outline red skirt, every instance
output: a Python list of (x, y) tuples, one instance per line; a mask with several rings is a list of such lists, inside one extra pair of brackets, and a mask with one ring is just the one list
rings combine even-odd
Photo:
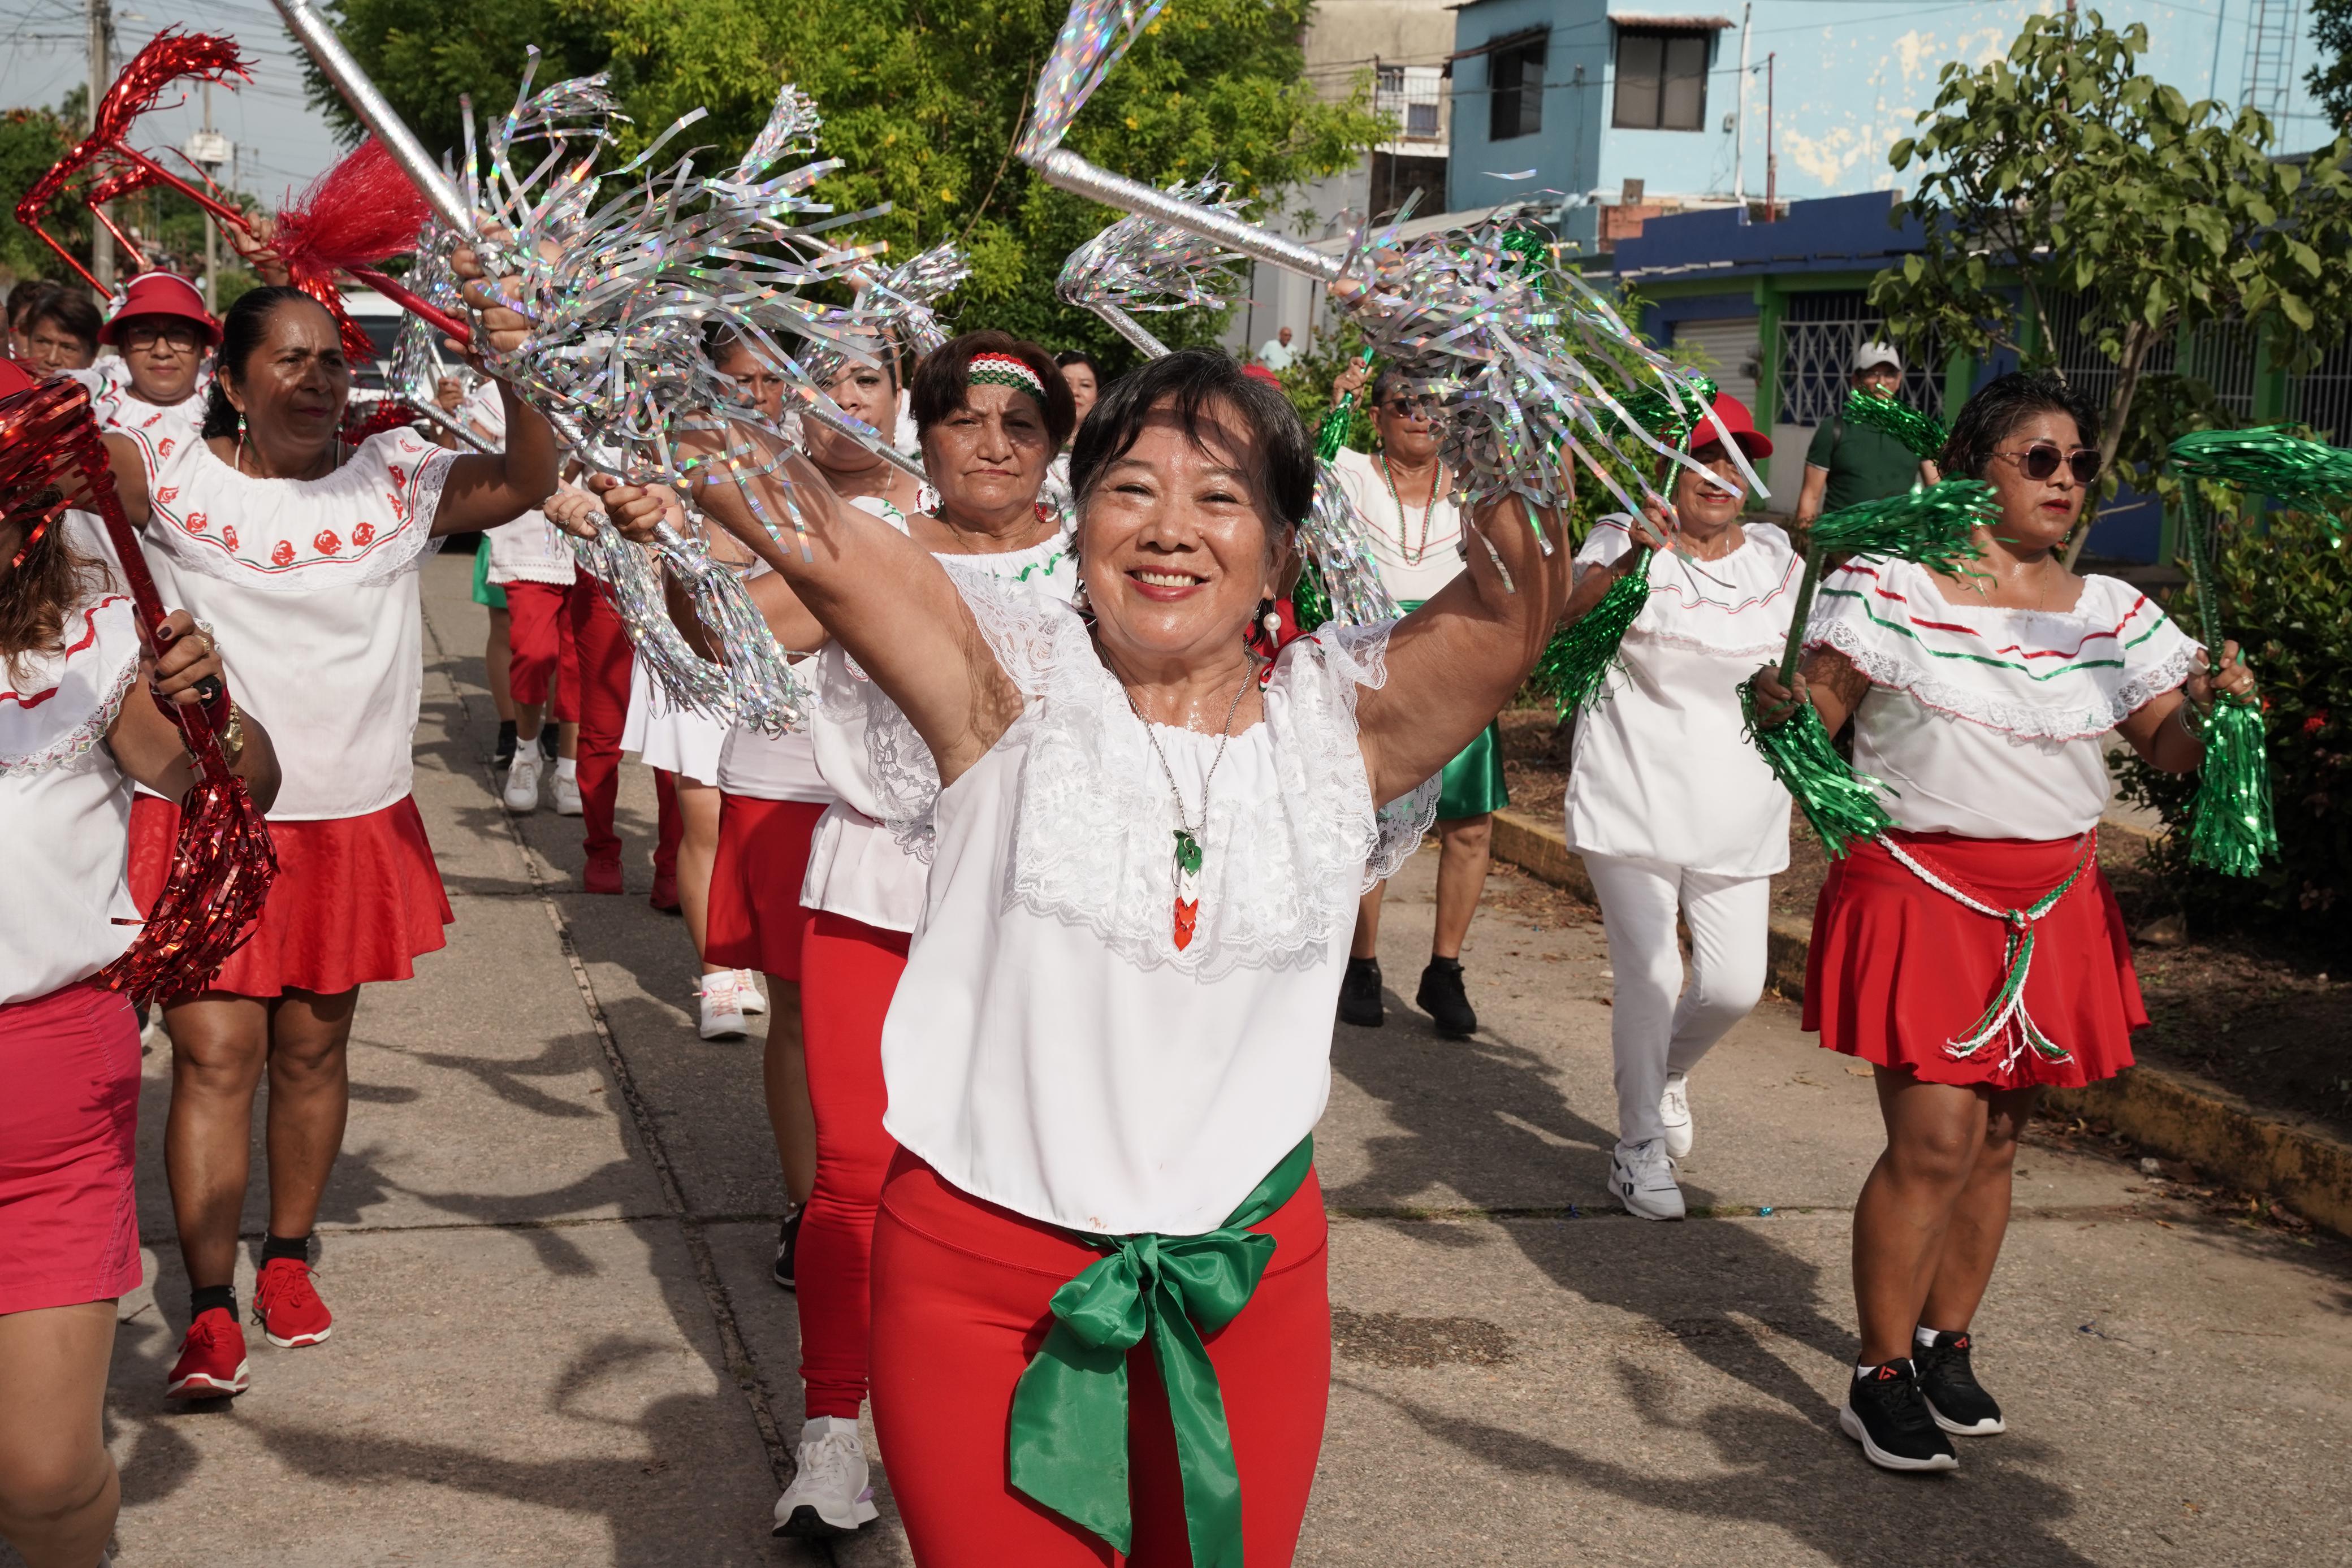
[(815, 824), (826, 808), (822, 803), (776, 800), (724, 793), (708, 906), (705, 961), (728, 967), (755, 970), (780, 979), (798, 982), (802, 975), (802, 941), (812, 915), (799, 903)]
[(138, 1019), (124, 996), (79, 983), (0, 1009), (0, 1315), (119, 1298), (138, 1287), (142, 1275), (134, 1186), (141, 1055)]
[[(415, 956), (444, 947), (443, 927), (455, 922), (414, 798), (405, 797), (384, 809), (353, 818), (269, 822), (279, 870), (260, 918), (208, 989), (267, 998), (291, 989), (333, 995), (363, 984), (410, 978)], [(132, 896), (143, 913), (160, 893), (171, 864), (178, 826), (178, 805), (142, 794), (134, 803), (131, 825), (129, 876)]]
[[(2070, 1060), (2050, 1061), (2017, 1039), (2015, 1023), (1965, 1059), (1955, 1056), (1948, 1042), (1969, 1035), (2003, 984), (2007, 927), (1929, 885), (1873, 841), (1832, 866), (1817, 903), (1808, 965), (1802, 1028), (1820, 1030), (1823, 1047), (1888, 1067), (1907, 1069), (1921, 1082), (2010, 1089), (2037, 1085), (2075, 1087), (2113, 1076), (2133, 1063), (2128, 1031), (2148, 1023), (2121, 914), (2109, 884), (2094, 864), (2034, 926), (2035, 942), (2023, 990), (2024, 1012)], [(1926, 867), (1998, 908), (2028, 908), (2066, 880), (2080, 855), (2080, 841), (1980, 840), (1945, 833), (1897, 833), (1895, 840)]]

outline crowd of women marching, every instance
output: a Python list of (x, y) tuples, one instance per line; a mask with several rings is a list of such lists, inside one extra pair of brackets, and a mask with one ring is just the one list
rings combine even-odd
[[(1791, 682), (1769, 670), (1798, 613), (1802, 561), (1745, 477), (1773, 446), (1727, 395), (1657, 465), (1658, 498), (1570, 538), (1565, 516), (1508, 496), (1465, 507), (1428, 398), (1381, 366), (1331, 389), (1367, 401), (1378, 443), (1335, 464), (1400, 619), (1297, 632), (1289, 609), (1318, 469), (1314, 439), (1274, 379), (1213, 350), (1171, 352), (1121, 373), (987, 329), (917, 354), (880, 338), (824, 389), (865, 426), (908, 433), (924, 476), (814, 421), (743, 475), (705, 461), (677, 487), (584, 481), (542, 415), (495, 377), (448, 390), (446, 424), (345, 438), (352, 371), (333, 318), (299, 288), (260, 287), (215, 320), (184, 282), (137, 278), (100, 322), (37, 290), (12, 315), (5, 394), (114, 350), (91, 381), (114, 483), (173, 617), (144, 647), (109, 538), (73, 511), (56, 528), (0, 518), (1, 1054), (12, 1089), (0, 1126), (0, 1530), (35, 1568), (100, 1562), (118, 1491), (100, 1425), (117, 1299), (141, 1281), (132, 1167), (141, 1020), (100, 977), (170, 877), (189, 764), (167, 708), (210, 704), (237, 775), (267, 811), (278, 876), (246, 942), (203, 989), (160, 998), (173, 1071), (163, 1168), (188, 1288), (166, 1397), (260, 1396), (235, 1284), (253, 1103), (268, 1075), (268, 1220), (250, 1319), (281, 1350), (329, 1342), (311, 1229), (344, 1132), (351, 1030), (365, 988), (408, 979), (453, 920), (409, 785), (421, 682), (419, 570), (441, 538), (479, 531), (506, 808), (583, 816), (588, 892), (620, 891), (615, 769), (628, 749), (661, 770), (665, 857), (655, 902), (679, 909), (701, 962), (700, 1030), (724, 1039), (767, 1009), (764, 1088), (792, 1217), (777, 1239), (776, 1282), (798, 1292), (805, 1420), (778, 1534), (851, 1532), (877, 1517), (857, 1417), (869, 1407), (914, 1556), (924, 1564), (1290, 1561), (1315, 1472), (1331, 1366), (1324, 1215), (1312, 1160), (1335, 1023), (1381, 1024), (1380, 886), (1436, 830), (1436, 934), (1414, 1000), (1451, 1039), (1478, 1029), (1461, 959), (1504, 787), (1496, 723), (1555, 633), (1645, 582), (1601, 696), (1577, 721), (1564, 829), (1590, 869), (1610, 944), (1619, 1127), (1610, 1187), (1633, 1216), (1679, 1219), (1704, 1058), (1761, 993), (1769, 878), (1787, 865), (1791, 800), (1746, 736), (1742, 683), (1769, 713), (1809, 703), (1881, 791), (1894, 826), (1837, 862), (1816, 910), (1805, 1025), (1874, 1068), (1887, 1144), (1857, 1203), (1853, 1272), (1862, 1343), (1840, 1424), (1882, 1468), (1942, 1470), (2004, 1416), (1972, 1369), (1970, 1325), (2000, 1250), (2016, 1139), (2040, 1090), (2116, 1072), (2144, 1017), (2118, 912), (2095, 861), (2112, 734), (2160, 769), (2193, 770), (2215, 690), (2249, 691), (2131, 587), (2063, 564), (2100, 467), (2095, 413), (2055, 380), (2002, 376), (1960, 409), (1937, 465), (1991, 486), (1968, 570), (1861, 557), (1822, 579)], [(631, 661), (627, 627), (568, 543), (605, 526), (637, 542), (679, 528), (732, 568), (814, 695), (804, 728), (778, 735), (679, 708)], [(705, 350), (774, 431), (785, 386), (756, 345), (715, 329)], [(531, 326), (460, 251), (480, 350), (516, 342)], [(701, 649), (719, 636), (677, 592), (677, 630)], [(2008, 986), (2010, 1005), (1975, 1046), (1955, 1046)]]

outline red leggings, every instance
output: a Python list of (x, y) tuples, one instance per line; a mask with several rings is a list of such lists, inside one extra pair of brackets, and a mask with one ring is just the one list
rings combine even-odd
[(617, 866), (621, 842), (614, 827), (622, 742), (626, 717), (633, 648), (622, 620), (603, 590), (590, 579), (575, 583), (566, 602), (579, 662), (577, 777), (583, 798), (585, 850), (590, 860)]
[[(1045, 1336), (1053, 1292), (1100, 1256), (1069, 1233), (981, 1201), (948, 1185), (920, 1160), (901, 1151), (890, 1167), (874, 1237), (874, 1406), (884, 1465), (919, 1568), (1087, 1568), (1121, 1562), (1107, 1544), (1014, 1491), (1008, 1481), (1007, 1429), (1013, 1386)], [(1251, 1301), (1234, 1321), (1205, 1342), (1219, 1378), (1242, 1486), (1244, 1556), (1250, 1568), (1279, 1568), (1292, 1562), (1318, 1460), (1328, 1404), (1331, 1356), (1325, 1219), (1318, 1181), (1311, 1174), (1291, 1200), (1256, 1229), (1276, 1238), (1276, 1253)], [(1185, 1568), (1191, 1560), (1167, 1401), (1148, 1344), (1129, 1354), (1130, 1487), (1136, 1568)]]
[(580, 671), (574, 626), (568, 601), (574, 595), (594, 596), (593, 583), (583, 578), (570, 585), (520, 581), (505, 584), (509, 619), (510, 686), (515, 702), (534, 707), (548, 702), (552, 688), (555, 721), (575, 723), (580, 720)]
[(879, 1050), (883, 1022), (908, 956), (910, 936), (823, 911), (814, 914), (803, 939), (801, 1006), (807, 1082), (816, 1128), (816, 1179), (799, 1236), (798, 1299), (807, 1416), (857, 1417), (868, 1388), (869, 1264), (877, 1206), (895, 1145), (881, 1125), (887, 1099)]

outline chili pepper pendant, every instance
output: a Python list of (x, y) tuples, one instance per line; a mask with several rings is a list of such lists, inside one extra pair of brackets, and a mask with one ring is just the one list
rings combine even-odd
[(1181, 828), (1174, 831), (1173, 866), (1175, 889), (1173, 925), (1173, 939), (1180, 951), (1188, 947), (1194, 936), (1199, 910), (1198, 879), (1203, 858), (1202, 847), (1192, 832)]

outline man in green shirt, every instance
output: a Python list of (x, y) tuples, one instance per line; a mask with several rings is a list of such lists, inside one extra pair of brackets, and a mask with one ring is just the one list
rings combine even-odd
[[(1796, 511), (1799, 526), (1807, 525), (1824, 511), (1908, 492), (1925, 475), (1918, 460), (1895, 437), (1834, 415), (1818, 427), (1807, 453), (1805, 474)], [(1886, 342), (1872, 341), (1859, 347), (1851, 364), (1853, 386), (1874, 396), (1897, 397), (1904, 373), (1898, 351)]]

